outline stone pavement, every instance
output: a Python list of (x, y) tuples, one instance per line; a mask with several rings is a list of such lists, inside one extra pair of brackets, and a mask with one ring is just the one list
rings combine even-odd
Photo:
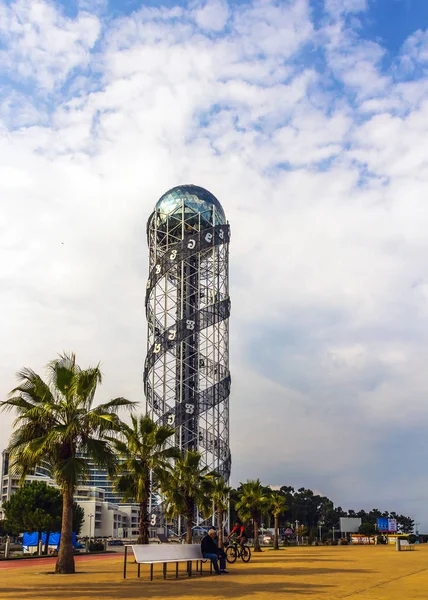
[(161, 565), (155, 567), (155, 578), (153, 582), (148, 581), (148, 567), (141, 568), (141, 580), (136, 578), (136, 566), (130, 561), (128, 568), (129, 579), (123, 581), (121, 556), (81, 558), (77, 565), (78, 571), (77, 575), (55, 575), (47, 573), (53, 569), (52, 564), (26, 564), (19, 568), (14, 567), (0, 570), (0, 600), (116, 600), (144, 598), (184, 600), (221, 600), (226, 599), (269, 600), (282, 599), (297, 600), (305, 596), (317, 599), (334, 600), (344, 598), (355, 600), (407, 600), (428, 598), (428, 545), (418, 547), (412, 552), (396, 552), (394, 547), (331, 547), (287, 548), (279, 551), (265, 550), (262, 554), (254, 555), (249, 565), (238, 562), (230, 566), (230, 574), (217, 577), (206, 575), (202, 577), (194, 575), (190, 580), (185, 573), (185, 565), (180, 565), (180, 579), (175, 581), (175, 566), (171, 565), (170, 580), (162, 580)]

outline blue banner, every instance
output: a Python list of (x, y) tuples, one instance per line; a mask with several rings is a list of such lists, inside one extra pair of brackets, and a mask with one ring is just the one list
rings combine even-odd
[[(23, 549), (28, 551), (30, 547), (37, 547), (38, 541), (38, 535), (37, 531), (32, 533), (24, 533), (23, 538)], [(50, 533), (49, 538), (49, 545), (54, 546), (59, 549), (61, 533)], [(75, 547), (77, 543), (76, 534), (74, 531), (72, 534), (72, 543)], [(42, 544), (45, 545), (46, 539), (46, 532), (42, 532)]]
[(378, 530), (381, 531), (385, 531), (385, 532), (389, 531), (389, 519), (387, 518), (378, 518), (377, 521)]

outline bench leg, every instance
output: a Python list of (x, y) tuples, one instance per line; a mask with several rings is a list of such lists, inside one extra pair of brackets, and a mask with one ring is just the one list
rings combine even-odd
[(153, 581), (153, 565), (154, 567), (153, 562), (150, 566), (150, 581)]
[(201, 559), (200, 564), (200, 574), (202, 577), (203, 562)]
[(176, 566), (176, 578), (178, 578), (179, 567), (179, 563), (177, 561)]
[(123, 575), (124, 579), (126, 579), (127, 561), (127, 550), (128, 550), (127, 546), (125, 546), (124, 559), (124, 568)]
[(167, 563), (164, 563), (163, 566), (163, 578), (166, 579), (167, 571)]
[(213, 567), (212, 561), (210, 559), (210, 575), (212, 575)]
[(141, 565), (139, 562), (138, 567), (138, 578), (140, 578), (140, 569)]

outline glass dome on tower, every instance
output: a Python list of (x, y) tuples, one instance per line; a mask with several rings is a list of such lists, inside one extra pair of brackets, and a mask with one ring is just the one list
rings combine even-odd
[(195, 229), (201, 229), (217, 225), (226, 224), (226, 219), (222, 206), (215, 196), (207, 190), (198, 186), (189, 184), (177, 186), (164, 193), (156, 204), (154, 212), (158, 220), (158, 229), (163, 229), (168, 222), (168, 228), (173, 228), (177, 225), (179, 221)]

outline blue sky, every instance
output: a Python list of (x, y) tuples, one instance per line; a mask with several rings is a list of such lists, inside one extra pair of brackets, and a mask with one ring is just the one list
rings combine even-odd
[[(384, 508), (411, 514), (428, 529), (426, 464), (428, 325), (427, 209), (428, 185), (428, 4), (414, 0), (286, 0), (159, 2), (0, 0), (0, 291), (3, 303), (0, 324), (4, 342), (0, 360), (0, 396), (13, 387), (15, 371), (24, 365), (39, 370), (61, 350), (75, 350), (82, 364), (102, 362), (105, 374), (103, 394), (143, 401), (141, 375), (145, 352), (144, 290), (147, 273), (145, 222), (157, 199), (169, 188), (182, 182), (202, 185), (218, 196), (232, 225), (231, 261), (232, 483), (263, 474), (264, 483), (315, 487), (344, 507)], [(4, 416), (0, 424), (2, 446), (6, 445), (12, 419)]]
[[(428, 24), (428, 4), (420, 0), (368, 0), (368, 10), (359, 16), (362, 37), (376, 41), (381, 41), (383, 46), (394, 56), (399, 52), (401, 46), (408, 36), (418, 29), (425, 29)], [(156, 7), (161, 5), (166, 7), (181, 6), (185, 8), (190, 4), (186, 1), (164, 0), (147, 0), (143, 3), (139, 0), (108, 0), (102, 12), (114, 17), (120, 15), (129, 15), (133, 12), (138, 10), (142, 5)], [(311, 8), (315, 23), (324, 18), (324, 0), (311, 0)], [(66, 12), (71, 15), (75, 15), (78, 10), (78, 0), (62, 0), (57, 4), (62, 4)], [(233, 6), (248, 4), (247, 0), (232, 0), (229, 4)]]

